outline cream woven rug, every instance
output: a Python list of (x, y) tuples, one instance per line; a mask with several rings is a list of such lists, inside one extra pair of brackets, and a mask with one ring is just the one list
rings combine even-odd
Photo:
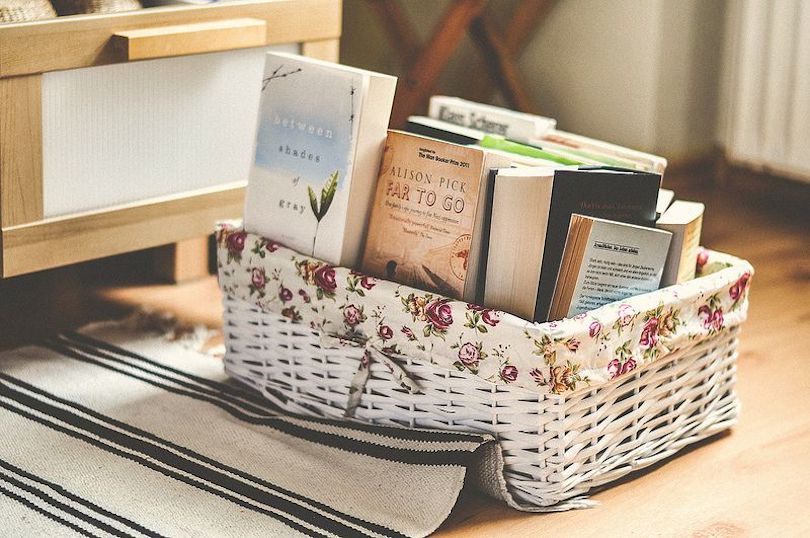
[(103, 323), (47, 341), (44, 345), (0, 353), (0, 536), (279, 536), (303, 534), (321, 536), (423, 536), (436, 529), (451, 511), (472, 462), (489, 468), (494, 484), (499, 482), (502, 462), (496, 444), (484, 436), (393, 429), (280, 416), (258, 395), (226, 381), (220, 361), (160, 336), (136, 331), (123, 324)]

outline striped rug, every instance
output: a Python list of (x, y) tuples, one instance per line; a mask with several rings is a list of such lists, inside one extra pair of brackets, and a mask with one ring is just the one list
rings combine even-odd
[(122, 324), (103, 323), (50, 339), (41, 346), (26, 347), (0, 354), (0, 536), (296, 536), (423, 536), (435, 530), (451, 511), (472, 461), (498, 462), (499, 452), (489, 438), (473, 435), (393, 429), (284, 416), (254, 392), (225, 381), (220, 361), (159, 336), (136, 333)]

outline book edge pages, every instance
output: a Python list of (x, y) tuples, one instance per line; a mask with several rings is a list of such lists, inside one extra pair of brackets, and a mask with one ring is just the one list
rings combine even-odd
[(483, 226), (485, 219), (484, 214), (487, 210), (486, 204), (487, 188), (486, 183), (489, 177), (489, 171), (493, 168), (508, 167), (510, 163), (505, 158), (476, 147), (481, 153), (481, 161), (479, 173), (479, 185), (478, 198), (473, 217), (473, 226), (470, 250), (468, 256), (468, 266), (464, 281), (462, 297), (464, 301), (475, 304), (479, 301), (478, 290), (480, 277), (481, 257), (483, 238)]
[(586, 217), (582, 219), (578, 233), (579, 237), (575, 249), (573, 259), (574, 262), (571, 273), (567, 278), (566, 284), (567, 286), (563, 311), (563, 316), (567, 317), (571, 315), (571, 306), (575, 289), (581, 273), (583, 269), (583, 263), (585, 254), (590, 244), (594, 225), (594, 221)]
[[(554, 290), (548, 316), (550, 320), (558, 320), (566, 316), (570, 307), (570, 297), (571, 287), (570, 282), (572, 274), (578, 274), (578, 268), (576, 262), (580, 253), (580, 245), (586, 224), (592, 222), (582, 215), (572, 213), (569, 223), (569, 227), (563, 251), (563, 255), (555, 281)], [(587, 231), (590, 233), (590, 226)]]
[[(356, 269), (361, 264), (378, 183), (390, 117), (397, 81), (396, 77), (367, 75), (363, 77), (364, 85), (360, 109), (358, 130), (354, 153), (354, 173), (348, 188), (348, 203), (340, 265)], [(361, 141), (368, 138), (366, 131), (375, 129), (382, 126), (383, 135), (379, 142), (373, 142), (376, 147), (360, 148)], [(371, 108), (377, 105), (386, 106), (387, 113), (370, 118)], [(379, 99), (382, 103), (373, 103), (374, 91), (380, 91)], [(354, 181), (358, 174), (361, 178), (369, 181)], [(361, 149), (368, 149), (368, 152), (361, 152)]]
[(699, 213), (694, 219), (684, 223), (664, 223), (655, 225), (657, 228), (671, 233), (672, 237), (669, 250), (662, 275), (661, 282), (661, 287), (674, 285), (694, 278), (694, 269), (690, 274), (687, 278), (681, 278), (684, 262), (690, 257), (684, 250), (686, 246), (686, 239), (692, 226), (697, 228), (696, 232), (698, 239), (695, 251), (699, 245), (702, 228), (703, 213)]
[(597, 151), (601, 151), (608, 155), (614, 155), (631, 160), (644, 163), (649, 168), (649, 171), (663, 175), (668, 163), (666, 158), (652, 154), (636, 150), (601, 140), (595, 139), (569, 132), (559, 130), (555, 128), (551, 130), (548, 136), (557, 136), (561, 138), (567, 138), (577, 143), (585, 145), (593, 148)]
[[(550, 175), (534, 177), (546, 179), (542, 188), (543, 193), (545, 199), (543, 207), (538, 207), (536, 212), (537, 222), (537, 229), (543, 229), (538, 235), (535, 251), (524, 252), (526, 260), (532, 260), (536, 258), (534, 277), (530, 281), (535, 290), (526, 288), (516, 289), (513, 278), (509, 278), (511, 284), (506, 291), (504, 286), (499, 286), (494, 293), (486, 284), (484, 290), (484, 302), (486, 306), (509, 312), (524, 319), (530, 320), (534, 318), (536, 299), (538, 289), (548, 223), (548, 213), (553, 185), (553, 171)], [(487, 262), (487, 270), (485, 282), (501, 280), (493, 276), (498, 272), (502, 271), (503, 260), (513, 260), (509, 257), (500, 255), (505, 251), (509, 252), (507, 245), (525, 242), (530, 240), (521, 241), (522, 234), (516, 237), (513, 232), (509, 238), (508, 228), (499, 227), (499, 231), (503, 231), (503, 237), (497, 248), (490, 250)], [(534, 179), (530, 176), (513, 174), (514, 169), (505, 169), (504, 179), (512, 178), (512, 181), (521, 181), (517, 178)], [(496, 175), (493, 197), (493, 213), (497, 202), (498, 180)], [(516, 301), (512, 300), (513, 297), (525, 298), (525, 305), (520, 304), (524, 300)], [(493, 293), (499, 297), (491, 297)], [(501, 185), (505, 185), (502, 179)]]
[[(657, 219), (656, 223), (664, 225), (684, 225), (689, 224), (701, 216), (705, 213), (705, 204), (698, 202), (682, 200), (673, 200), (665, 212)], [(685, 218), (672, 219), (679, 207), (685, 208), (682, 212), (678, 212), (677, 215)]]

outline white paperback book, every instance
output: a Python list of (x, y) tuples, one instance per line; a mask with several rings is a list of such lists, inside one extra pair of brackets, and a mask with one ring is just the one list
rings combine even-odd
[(302, 253), (342, 266), (356, 267), (361, 257), (395, 90), (396, 77), (289, 54), (269, 53), (266, 59), (259, 110), (254, 159), (247, 187), (245, 211), (246, 230), (263, 235)]
[(650, 172), (654, 172), (663, 176), (667, 165), (667, 160), (663, 157), (635, 150), (599, 140), (558, 130), (555, 127), (537, 140), (528, 141), (541, 147), (545, 145), (561, 149), (565, 148), (576, 151), (583, 151), (634, 162), (636, 166), (630, 167)]
[(534, 319), (548, 222), (555, 168), (551, 167), (498, 169), (494, 181), (487, 251), (486, 272), (483, 305), (512, 313), (525, 319)]
[(455, 97), (437, 95), (430, 98), (429, 107), (429, 117), (492, 134), (496, 134), (515, 141), (524, 142), (545, 136), (548, 132), (556, 126), (556, 120), (542, 116), (520, 112), (485, 104), (473, 102)]

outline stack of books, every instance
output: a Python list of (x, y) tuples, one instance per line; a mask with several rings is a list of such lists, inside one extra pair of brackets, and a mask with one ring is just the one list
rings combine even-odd
[(433, 96), (427, 115), (410, 117), (405, 131), (387, 129), (397, 81), (394, 77), (291, 55), (269, 53), (263, 84), (254, 163), (247, 192), (245, 227), (308, 255), (369, 274), (538, 321), (573, 316), (611, 302), (694, 278), (704, 205), (675, 199), (672, 191), (660, 188), (667, 161), (661, 157), (558, 130), (553, 119), (444, 96)]

